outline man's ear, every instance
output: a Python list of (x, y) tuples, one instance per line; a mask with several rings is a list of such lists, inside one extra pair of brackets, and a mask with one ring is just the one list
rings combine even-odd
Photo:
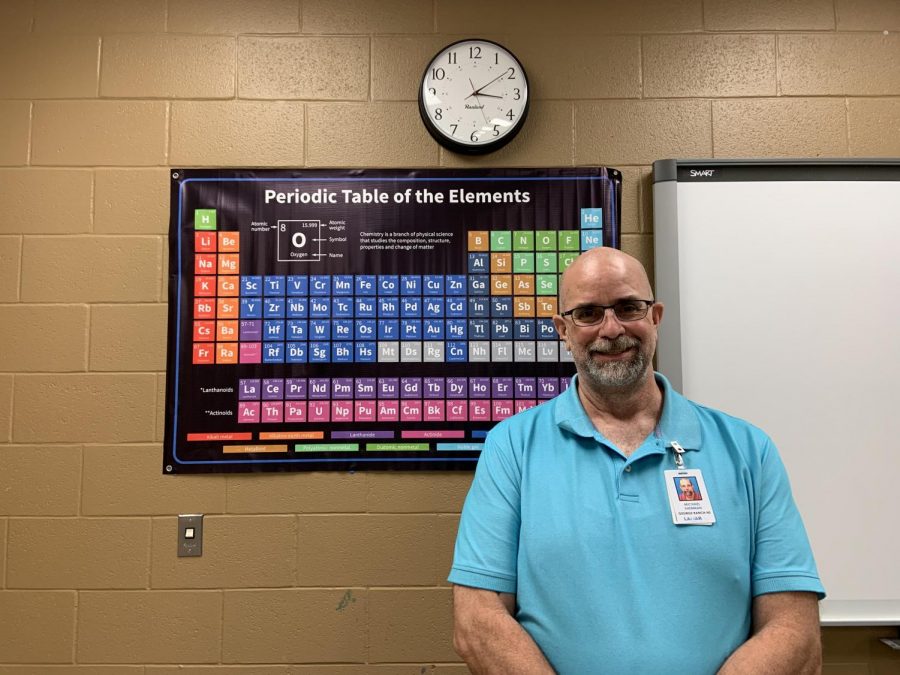
[(653, 323), (657, 326), (661, 323), (664, 313), (664, 305), (660, 302), (656, 302), (651, 308), (651, 315)]
[(556, 314), (552, 318), (554, 325), (561, 340), (566, 340), (567, 336), (567, 325), (565, 321), (561, 315)]

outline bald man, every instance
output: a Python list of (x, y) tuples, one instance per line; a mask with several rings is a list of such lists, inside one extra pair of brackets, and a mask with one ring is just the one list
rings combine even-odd
[[(583, 254), (563, 273), (554, 325), (573, 358), (577, 373), (568, 389), (554, 399), (499, 423), (488, 435), (461, 518), (450, 581), (454, 584), (454, 646), (474, 673), (649, 674), (676, 670), (689, 673), (817, 673), (822, 669), (817, 600), (825, 595), (777, 449), (763, 432), (749, 423), (684, 399), (651, 367), (664, 307), (654, 300), (647, 275), (639, 261), (615, 249), (597, 248)], [(701, 480), (702, 499), (681, 504), (673, 488), (679, 475)]]

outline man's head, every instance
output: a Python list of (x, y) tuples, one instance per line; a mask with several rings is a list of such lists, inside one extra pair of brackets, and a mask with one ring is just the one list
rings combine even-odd
[(657, 345), (657, 329), (662, 317), (662, 304), (652, 304), (644, 317), (633, 320), (621, 320), (613, 308), (593, 312), (598, 321), (588, 326), (580, 315), (589, 313), (582, 309), (573, 317), (570, 310), (592, 306), (613, 306), (624, 301), (637, 301), (619, 306), (619, 311), (625, 319), (629, 318), (628, 311), (647, 306), (639, 302), (653, 299), (650, 284), (645, 270), (638, 260), (616, 249), (601, 247), (587, 251), (577, 258), (561, 276), (559, 294), (559, 313), (553, 319), (557, 330), (571, 352), (580, 378), (597, 391), (625, 391), (639, 388), (652, 374), (652, 359)]
[(679, 481), (679, 488), (681, 493), (686, 497), (694, 498), (695, 494), (693, 484), (689, 478), (681, 478)]

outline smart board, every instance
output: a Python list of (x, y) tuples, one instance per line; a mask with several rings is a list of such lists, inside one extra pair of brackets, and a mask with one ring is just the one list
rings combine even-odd
[(896, 302), (900, 288), (900, 160), (790, 160), (780, 161), (663, 160), (654, 163), (655, 281), (657, 296), (666, 306), (660, 333), (658, 368), (689, 398), (739, 416), (763, 428), (774, 439), (789, 473), (795, 497), (806, 524), (828, 598), (820, 605), (824, 625), (900, 624), (900, 453), (896, 447), (900, 432), (897, 385), (900, 380), (900, 315)]

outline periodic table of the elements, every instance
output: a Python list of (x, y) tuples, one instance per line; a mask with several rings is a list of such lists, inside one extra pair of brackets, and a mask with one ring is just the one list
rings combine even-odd
[(489, 428), (503, 419), (555, 397), (568, 386), (575, 368), (554, 327), (560, 275), (582, 251), (599, 246), (618, 246), (622, 175), (612, 168), (490, 170), (173, 170), (170, 236), (169, 334), (164, 473), (182, 473), (273, 470), (473, 468)]

